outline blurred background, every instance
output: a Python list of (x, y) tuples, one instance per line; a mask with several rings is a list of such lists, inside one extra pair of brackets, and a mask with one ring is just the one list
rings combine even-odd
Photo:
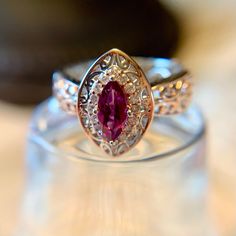
[(19, 209), (20, 195), (23, 190), (24, 178), (26, 172), (24, 159), (25, 155), (27, 131), (31, 113), (35, 105), (47, 98), (51, 94), (50, 77), (53, 70), (66, 64), (96, 57), (111, 48), (117, 47), (131, 55), (167, 57), (177, 57), (191, 70), (195, 78), (195, 92), (194, 99), (201, 107), (204, 112), (208, 126), (208, 160), (210, 184), (209, 205), (212, 220), (217, 227), (218, 235), (229, 236), (236, 236), (236, 173), (235, 169), (236, 155), (236, 96), (236, 0), (222, 1), (204, 0), (206, 1), (144, 0), (128, 1), (122, 0), (110, 3), (105, 0), (96, 1), (92, 0), (77, 1), (73, 0), (61, 1), (0, 0), (0, 185), (1, 189), (0, 198), (0, 236), (12, 235), (13, 230)]

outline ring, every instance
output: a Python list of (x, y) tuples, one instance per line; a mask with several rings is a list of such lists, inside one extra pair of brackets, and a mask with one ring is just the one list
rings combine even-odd
[[(92, 64), (88, 62), (71, 66), (59, 71), (54, 72), (52, 81), (53, 83), (53, 93), (59, 104), (62, 109), (72, 115), (77, 115), (84, 130), (88, 137), (106, 153), (111, 156), (118, 156), (132, 149), (141, 139), (151, 123), (154, 116), (173, 115), (183, 112), (188, 106), (191, 100), (192, 88), (192, 81), (191, 76), (187, 70), (175, 60), (171, 59), (149, 58), (137, 58), (133, 59), (118, 49), (112, 49), (101, 56)], [(143, 67), (141, 68), (138, 63)]]

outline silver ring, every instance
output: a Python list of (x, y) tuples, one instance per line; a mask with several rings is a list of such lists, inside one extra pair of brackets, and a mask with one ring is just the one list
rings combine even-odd
[(84, 130), (88, 137), (104, 151), (111, 156), (118, 156), (128, 151), (132, 148), (139, 142), (149, 126), (154, 115), (173, 115), (183, 112), (188, 106), (191, 100), (192, 88), (192, 81), (190, 73), (180, 64), (175, 60), (171, 59), (151, 58), (144, 58), (138, 57), (133, 59), (123, 52), (117, 49), (113, 49), (99, 57), (93, 64), (91, 61), (75, 65), (70, 66), (60, 71), (56, 71), (53, 75), (53, 94), (57, 99), (61, 108), (68, 113), (73, 115), (77, 115)]

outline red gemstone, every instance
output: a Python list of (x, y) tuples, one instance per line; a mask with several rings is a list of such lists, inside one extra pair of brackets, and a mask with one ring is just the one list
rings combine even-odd
[(98, 119), (102, 126), (102, 129), (104, 137), (107, 141), (112, 141), (116, 140), (121, 133), (124, 126), (124, 124), (127, 118), (127, 98), (122, 88), (117, 81), (111, 81), (106, 84), (106, 85), (103, 89), (103, 90), (99, 98), (98, 105)]

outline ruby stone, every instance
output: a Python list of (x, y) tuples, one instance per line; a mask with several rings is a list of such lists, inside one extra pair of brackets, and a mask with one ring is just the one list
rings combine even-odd
[(124, 126), (124, 124), (127, 118), (127, 97), (119, 83), (115, 81), (109, 81), (105, 86), (102, 91), (102, 92), (99, 97), (98, 104), (98, 119), (101, 125), (102, 125), (102, 129), (104, 138), (108, 141), (112, 141), (116, 140), (121, 133)]

